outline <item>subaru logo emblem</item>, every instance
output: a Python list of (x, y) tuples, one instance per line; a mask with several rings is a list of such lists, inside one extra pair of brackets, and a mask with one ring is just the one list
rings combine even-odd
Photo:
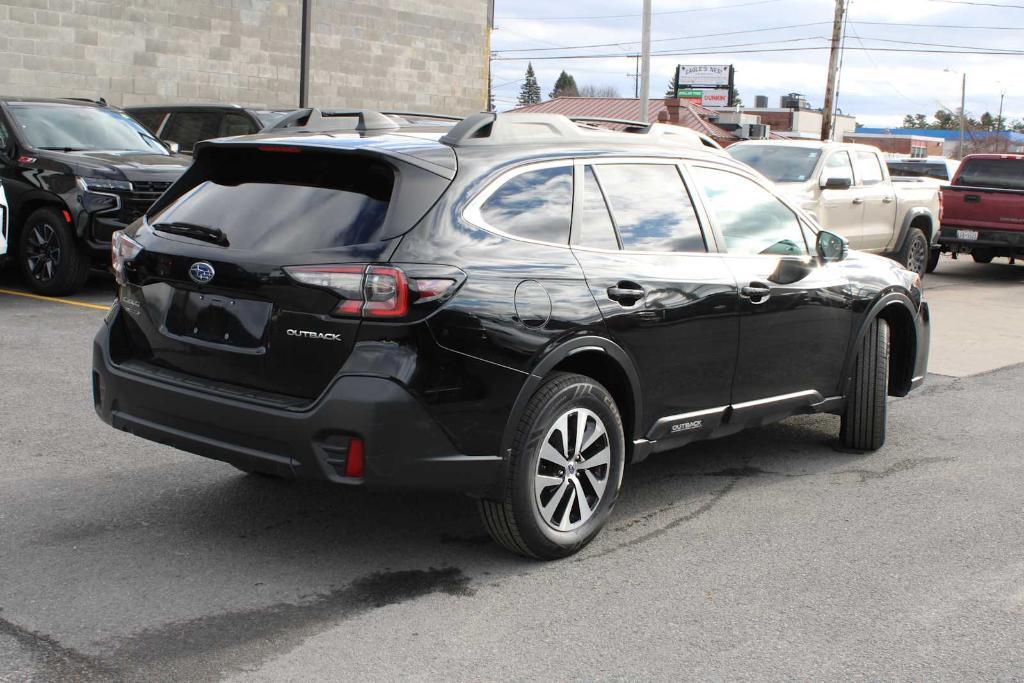
[(213, 266), (206, 262), (196, 262), (189, 268), (189, 274), (192, 280), (200, 284), (205, 284), (210, 282), (213, 278), (215, 274), (215, 270)]

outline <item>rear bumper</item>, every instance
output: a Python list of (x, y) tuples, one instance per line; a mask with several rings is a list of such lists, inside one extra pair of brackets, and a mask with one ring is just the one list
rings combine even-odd
[[(950, 251), (968, 253), (976, 249), (985, 251), (998, 256), (1017, 256), (1024, 255), (1024, 226), (1019, 230), (1003, 230), (965, 226), (953, 226), (943, 225), (940, 231), (939, 238), (940, 245)], [(967, 239), (958, 235), (958, 231), (967, 230), (977, 232), (977, 239)]]
[[(474, 494), (487, 494), (499, 484), (502, 461), (498, 456), (468, 456), (458, 453), (449, 439), (419, 401), (399, 383), (381, 376), (341, 375), (311, 407), (301, 410), (261, 405), (170, 382), (113, 364), (109, 350), (109, 327), (105, 324), (94, 339), (93, 360), (94, 405), (99, 417), (115, 428), (209, 458), (284, 476), (384, 488), (458, 491)], [(331, 445), (352, 436), (363, 439), (365, 458), (364, 477), (345, 477), (343, 467), (337, 467), (337, 451)]]

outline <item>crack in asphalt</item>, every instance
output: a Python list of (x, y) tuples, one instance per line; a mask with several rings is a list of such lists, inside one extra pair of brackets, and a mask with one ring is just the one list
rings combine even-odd
[(55, 679), (81, 681), (93, 681), (108, 680), (113, 677), (114, 672), (99, 661), (64, 646), (51, 636), (22, 627), (0, 616), (0, 634), (14, 639), (31, 657), (43, 669)]

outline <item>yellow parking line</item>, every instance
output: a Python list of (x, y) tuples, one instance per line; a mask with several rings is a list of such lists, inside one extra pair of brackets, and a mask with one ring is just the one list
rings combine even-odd
[(104, 311), (109, 311), (110, 307), (106, 306), (56, 297), (50, 297), (14, 290), (9, 290), (0, 288), (0, 294), (4, 294), (32, 299), (82, 307), (87, 308)]

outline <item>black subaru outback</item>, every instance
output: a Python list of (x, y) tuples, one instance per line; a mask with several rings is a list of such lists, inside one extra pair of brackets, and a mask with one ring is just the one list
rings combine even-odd
[(840, 440), (850, 449), (877, 450), (886, 438), (886, 395), (903, 396), (924, 380), (929, 344), (928, 311), (917, 276), (884, 258), (849, 252), (843, 239), (822, 230), (755, 173), (686, 129), (653, 125), (618, 133), (552, 115), (478, 114), (445, 132), (371, 130), (261, 135), (198, 144), (193, 166), (139, 221), (114, 237), (113, 260), (120, 298), (95, 339), (93, 383), (96, 411), (116, 428), (254, 472), (378, 488), (402, 487), (466, 492), (478, 498), (484, 523), (496, 541), (513, 551), (538, 558), (561, 558), (582, 548), (607, 523), (627, 465), (692, 441), (718, 437), (797, 414), (826, 412), (841, 415)]

